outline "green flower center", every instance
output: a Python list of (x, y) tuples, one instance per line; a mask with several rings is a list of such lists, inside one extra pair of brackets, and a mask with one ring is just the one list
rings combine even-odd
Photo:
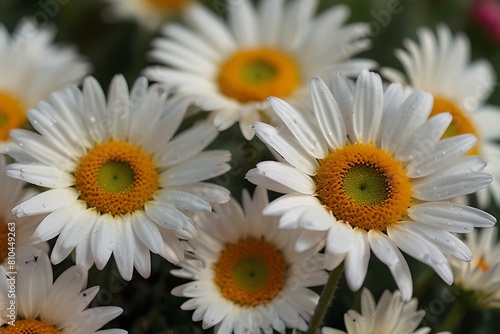
[(97, 181), (100, 187), (107, 192), (115, 194), (130, 189), (133, 185), (135, 179), (135, 175), (132, 169), (128, 163), (120, 161), (108, 161), (101, 166), (97, 174)]
[(261, 288), (267, 284), (268, 280), (268, 269), (266, 264), (263, 260), (256, 258), (247, 258), (240, 261), (234, 266), (232, 274), (235, 286), (243, 291), (250, 292), (255, 291)]
[(240, 78), (245, 82), (249, 84), (256, 84), (256, 85), (264, 83), (274, 78), (277, 74), (277, 70), (272, 64), (262, 61), (253, 61), (255, 62), (250, 62), (242, 67), (240, 71)]
[(370, 166), (361, 164), (353, 166), (349, 169), (345, 176), (343, 186), (346, 193), (355, 202), (359, 205), (378, 205), (388, 198), (388, 182), (386, 176)]

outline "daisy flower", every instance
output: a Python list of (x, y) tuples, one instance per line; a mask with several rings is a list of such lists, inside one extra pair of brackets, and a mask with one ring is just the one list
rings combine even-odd
[(474, 257), (471, 262), (465, 263), (451, 259), (452, 268), (454, 272), (455, 284), (466, 299), (467, 305), (479, 308), (500, 308), (500, 244), (497, 240), (498, 231), (496, 227), (485, 229), (480, 233), (474, 231), (466, 236), (465, 244), (470, 248)]
[(127, 19), (132, 18), (136, 20), (145, 27), (151, 30), (157, 29), (169, 18), (186, 10), (194, 1), (192, 0), (107, 0), (111, 7), (103, 14), (106, 14), (108, 19), (121, 18)]
[[(400, 290), (391, 294), (388, 290), (385, 290), (377, 305), (373, 296), (367, 288), (362, 290), (361, 299), (361, 314), (353, 310), (349, 310), (344, 316), (344, 321), (347, 332), (326, 327), (322, 328), (322, 334), (358, 334), (381, 333), (414, 334), (426, 334), (430, 332), (430, 328), (424, 327), (416, 331), (415, 330), (418, 326), (425, 315), (425, 310), (417, 311), (418, 301), (414, 298), (407, 303), (402, 300)], [(445, 334), (450, 332), (441, 332), (441, 334)]]
[[(0, 333), (5, 334), (38, 333), (54, 334), (59, 333), (65, 334), (74, 333), (90, 334), (92, 333), (121, 334), (128, 332), (120, 329), (97, 330), (121, 314), (122, 308), (111, 306), (92, 308), (86, 308), (97, 294), (99, 290), (98, 286), (86, 289), (87, 279), (87, 271), (81, 267), (74, 266), (63, 272), (53, 283), (53, 276), (51, 264), (47, 255), (43, 254), (21, 265), (16, 276), (16, 287), (15, 308), (11, 318), (9, 313), (8, 321), (4, 323), (0, 322)], [(0, 294), (5, 295), (4, 284), (0, 284), (2, 290)], [(5, 281), (6, 276), (2, 275), (0, 279)]]
[(124, 279), (131, 280), (134, 265), (142, 276), (147, 277), (150, 272), (149, 249), (175, 264), (183, 259), (183, 248), (178, 238), (191, 238), (196, 236), (196, 230), (190, 218), (184, 213), (191, 211), (211, 211), (211, 202), (223, 202), (229, 200), (229, 192), (224, 188), (203, 181), (222, 174), (229, 170), (230, 153), (222, 150), (202, 151), (219, 134), (212, 124), (200, 124), (183, 132), (172, 139), (179, 126), (190, 101), (183, 97), (168, 97), (169, 93), (157, 85), (149, 87), (145, 78), (138, 79), (129, 93), (126, 81), (122, 76), (116, 76), (111, 83), (107, 103), (99, 83), (92, 77), (85, 78), (82, 91), (72, 85), (63, 93), (54, 93), (49, 103), (44, 102), (27, 114), (29, 119), (39, 134), (25, 130), (13, 130), (10, 135), (24, 152), (23, 163), (13, 163), (6, 168), (8, 175), (49, 189), (14, 207), (13, 212), (19, 216), (48, 214), (33, 234), (39, 240), (48, 240), (59, 235), (51, 254), (52, 263), (59, 264), (76, 246), (76, 264), (90, 267), (93, 263), (102, 270), (113, 253), (119, 271)]
[(304, 331), (319, 299), (318, 295), (306, 287), (323, 285), (328, 277), (324, 268), (323, 258), (313, 249), (300, 253), (294, 250), (294, 241), (300, 232), (279, 230), (277, 220), (273, 217), (266, 217), (261, 214), (262, 210), (268, 203), (266, 189), (257, 187), (252, 200), (246, 191), (243, 192), (243, 209), (233, 198), (226, 204), (214, 206), (214, 212), (197, 214), (194, 218), (200, 230), (198, 239), (189, 242), (186, 251), (192, 255), (179, 265), (183, 268), (171, 272), (176, 276), (193, 280), (172, 290), (172, 295), (191, 298), (180, 307), (184, 310), (194, 310), (193, 321), (202, 321), (204, 330), (215, 325), (215, 333), (272, 333), (273, 329), (281, 333), (287, 328), (297, 328)]
[(27, 111), (40, 101), (48, 98), (53, 91), (61, 90), (68, 84), (79, 83), (90, 70), (90, 65), (83, 61), (81, 57), (71, 48), (55, 46), (51, 44), (55, 34), (54, 28), (37, 28), (32, 21), (23, 18), (11, 37), (4, 26), (0, 23), (0, 151), (6, 151), (6, 144), (9, 140), (9, 130), (17, 128), (23, 128), (27, 122)]
[(409, 269), (400, 249), (433, 268), (444, 281), (451, 285), (453, 277), (450, 265), (444, 254), (449, 254), (465, 261), (471, 260), (470, 250), (450, 232), (470, 232), (474, 227), (493, 226), (496, 218), (480, 210), (467, 206), (446, 202), (454, 197), (471, 193), (488, 185), (492, 181), (489, 174), (481, 172), (485, 164), (478, 156), (461, 157), (477, 143), (473, 135), (467, 134), (439, 140), (451, 121), (451, 115), (445, 112), (427, 120), (432, 108), (433, 99), (430, 94), (420, 91), (413, 92), (406, 100), (401, 85), (392, 83), (384, 93), (381, 76), (364, 70), (354, 86), (341, 75), (333, 75), (331, 91), (319, 77), (312, 80), (311, 91), (314, 108), (314, 120), (278, 98), (270, 98), (270, 102), (290, 131), (282, 131), (265, 123), (255, 123), (254, 128), (259, 138), (283, 157), (283, 162), (265, 161), (247, 173), (248, 180), (271, 190), (287, 194), (271, 202), (264, 210), (265, 214), (280, 215), (280, 227), (285, 228), (304, 228), (311, 231), (298, 239), (297, 249), (306, 249), (326, 239), (327, 268), (334, 268), (344, 260), (347, 283), (352, 290), (359, 290), (365, 278), (371, 251), (390, 269), (405, 301), (409, 300), (412, 294), (412, 282)]
[(8, 263), (9, 253), (9, 247), (12, 248), (12, 239), (14, 239), (15, 253), (15, 260), (16, 264), (22, 262), (27, 258), (34, 256), (39, 256), (41, 251), (47, 253), (49, 249), (48, 243), (44, 242), (38, 242), (32, 237), (33, 233), (44, 216), (24, 217), (20, 218), (12, 214), (12, 210), (17, 204), (37, 194), (34, 190), (24, 188), (25, 182), (11, 178), (6, 175), (6, 160), (4, 155), (0, 154), (0, 251), (0, 266), (4, 266), (9, 271), (14, 271), (16, 266)]
[(317, 0), (295, 0), (285, 4), (285, 0), (261, 0), (257, 8), (248, 0), (242, 0), (228, 10), (228, 21), (227, 25), (212, 12), (200, 5), (192, 6), (186, 13), (191, 29), (175, 24), (166, 25), (162, 30), (164, 37), (155, 40), (150, 54), (153, 60), (170, 67), (155, 66), (147, 68), (145, 72), (150, 79), (175, 87), (179, 92), (193, 96), (198, 106), (207, 111), (212, 111), (211, 118), (221, 132), (238, 121), (245, 139), (251, 139), (254, 134), (250, 126), (256, 121), (276, 118), (267, 101), (268, 95), (277, 96), (298, 105), (308, 102), (308, 81), (328, 68), (357, 76), (363, 68), (369, 68), (375, 65), (372, 60), (348, 60), (351, 56), (368, 48), (369, 40), (361, 38), (368, 33), (368, 25), (363, 23), (343, 25), (350, 13), (349, 8), (343, 5), (334, 6), (314, 18), (314, 13), (318, 4)]
[[(464, 134), (473, 134), (478, 138), (478, 142), (465, 155), (480, 155), (489, 163), (484, 170), (493, 176), (492, 184), (476, 193), (480, 207), (487, 207), (490, 203), (492, 195), (496, 205), (500, 205), (500, 147), (497, 141), (500, 137), (498, 126), (500, 122), (500, 108), (483, 104), (494, 89), (496, 77), (494, 69), (488, 61), (481, 59), (470, 63), (470, 44), (466, 36), (462, 34), (452, 35), (448, 27), (444, 25), (439, 25), (435, 36), (428, 28), (422, 28), (418, 30), (419, 44), (409, 39), (404, 42), (406, 50), (396, 50), (396, 56), (401, 62), (408, 77), (408, 84), (415, 89), (427, 91), (434, 96), (434, 104), (430, 116), (443, 112), (448, 112), (454, 117), (443, 138)], [(392, 69), (383, 69), (384, 76), (401, 83), (407, 83), (404, 75)]]

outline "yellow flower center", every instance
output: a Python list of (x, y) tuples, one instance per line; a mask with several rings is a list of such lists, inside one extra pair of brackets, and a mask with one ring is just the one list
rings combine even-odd
[(482, 268), (480, 269), (484, 272), (488, 271), (490, 267), (489, 266), (486, 262), (485, 263), (482, 257), (477, 264), (476, 267), (477, 268)]
[(81, 160), (75, 174), (76, 178), (76, 187), (80, 192), (80, 196), (87, 204), (103, 213), (110, 213), (114, 215), (119, 215), (131, 212), (143, 208), (144, 204), (151, 199), (158, 188), (158, 174), (154, 165), (151, 160), (149, 155), (145, 154), (140, 148), (133, 146), (127, 142), (119, 142), (111, 141), (104, 144), (98, 144), (92, 149)]
[(343, 221), (353, 226), (368, 230), (373, 229), (384, 230), (390, 225), (396, 223), (407, 214), (407, 210), (411, 203), (411, 184), (401, 162), (395, 160), (391, 154), (370, 144), (363, 144), (358, 143), (336, 149), (321, 161), (315, 179), (318, 197), (327, 208), (332, 211), (335, 218)]
[(8, 228), (7, 224), (2, 221), (0, 221), (0, 264), (7, 258), (8, 254)]
[(214, 280), (222, 295), (227, 299), (239, 305), (247, 307), (251, 307), (272, 301), (281, 291), (286, 281), (286, 277), (288, 266), (281, 252), (272, 245), (265, 241), (248, 239), (239, 241), (235, 244), (230, 244), (222, 251), (218, 260), (214, 265), (215, 276)]
[(43, 322), (38, 320), (32, 319), (26, 319), (22, 320), (16, 320), (14, 325), (9, 325), (5, 327), (0, 327), (0, 333), (3, 334), (57, 334), (61, 333), (60, 331), (55, 329), (54, 327)]
[[(473, 134), (479, 139), (478, 133), (469, 116), (456, 104), (444, 98), (439, 97), (435, 97), (433, 109), (430, 115), (431, 117), (439, 113), (445, 112), (449, 112), (452, 116), (452, 121), (450, 125), (447, 129), (443, 136), (445, 138), (463, 134)], [(466, 155), (479, 155), (479, 146), (477, 143), (471, 150), (466, 153)]]
[(182, 8), (189, 0), (145, 0), (147, 3), (160, 10), (165, 11), (176, 11)]
[(242, 103), (259, 101), (263, 101), (269, 96), (284, 98), (290, 95), (298, 85), (300, 81), (300, 73), (297, 63), (288, 55), (280, 51), (272, 49), (261, 48), (239, 51), (232, 55), (222, 66), (218, 78), (219, 87), (221, 92), (227, 96), (235, 99)]
[(0, 91), (0, 141), (6, 141), (9, 137), (9, 130), (17, 128), (21, 128), (27, 123), (26, 109), (20, 100), (9, 94), (5, 92)]

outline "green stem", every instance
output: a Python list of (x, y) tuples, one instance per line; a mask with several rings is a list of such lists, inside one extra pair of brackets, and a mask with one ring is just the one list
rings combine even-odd
[(342, 263), (330, 273), (330, 277), (324, 287), (314, 313), (310, 322), (308, 330), (305, 334), (317, 334), (320, 326), (333, 298), (339, 279), (342, 274), (344, 265)]
[(453, 304), (453, 306), (447, 315), (444, 321), (440, 324), (438, 332), (441, 331), (452, 331), (457, 325), (461, 320), (465, 312), (466, 311), (462, 302), (458, 300)]

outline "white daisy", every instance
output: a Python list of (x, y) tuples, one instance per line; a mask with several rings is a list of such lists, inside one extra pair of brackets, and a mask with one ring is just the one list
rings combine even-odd
[[(29, 198), (35, 195), (36, 191), (24, 188), (26, 183), (6, 176), (6, 165), (5, 156), (0, 153), (0, 253), (0, 266), (4, 266), (9, 271), (14, 271), (18, 263), (22, 262), (27, 258), (34, 256), (39, 256), (41, 251), (47, 253), (49, 249), (48, 243), (44, 242), (38, 242), (32, 237), (33, 233), (44, 216), (24, 217), (20, 218), (12, 214), (12, 210), (16, 205)], [(13, 257), (9, 255), (9, 251), (16, 253)], [(9, 256), (13, 262), (9, 263)]]
[(468, 307), (481, 309), (482, 308), (500, 308), (500, 244), (497, 240), (497, 235), (498, 231), (496, 227), (485, 229), (480, 233), (474, 231), (466, 236), (465, 244), (470, 248), (473, 255), (472, 262), (465, 263), (451, 259), (451, 262), (454, 273), (455, 285), (460, 289), (461, 297), (466, 299)]
[(195, 1), (191, 0), (106, 0), (111, 6), (104, 13), (106, 19), (114, 21), (119, 18), (127, 19), (132, 18), (138, 21), (142, 25), (151, 30), (157, 29), (168, 19), (186, 10)]
[(150, 79), (174, 86), (179, 92), (193, 96), (203, 110), (214, 111), (211, 115), (216, 126), (222, 131), (239, 121), (242, 133), (248, 140), (253, 137), (252, 124), (256, 121), (276, 118), (266, 99), (270, 95), (279, 97), (298, 105), (308, 102), (308, 82), (315, 75), (320, 75), (327, 67), (351, 75), (358, 75), (363, 68), (370, 68), (375, 65), (373, 61), (364, 59), (348, 60), (351, 56), (368, 48), (369, 40), (361, 38), (368, 32), (368, 25), (363, 23), (343, 25), (349, 14), (349, 8), (343, 5), (335, 6), (314, 17), (318, 0), (295, 0), (285, 4), (285, 0), (262, 0), (256, 9), (249, 0), (241, 0), (229, 9), (227, 26), (212, 12), (200, 5), (192, 6), (186, 14), (192, 29), (175, 24), (166, 25), (162, 30), (165, 37), (154, 40), (150, 55), (154, 60), (171, 67), (149, 67), (144, 71)]
[[(483, 103), (493, 91), (496, 78), (495, 71), (489, 62), (483, 59), (470, 62), (470, 47), (468, 38), (462, 34), (458, 34), (454, 37), (447, 26), (439, 25), (435, 34), (427, 28), (418, 29), (418, 34), (420, 45), (411, 40), (405, 40), (404, 44), (407, 50), (396, 50), (396, 56), (402, 64), (408, 77), (408, 82), (413, 88), (426, 91), (434, 95), (434, 105), (430, 116), (443, 112), (449, 112), (454, 117), (443, 137), (470, 133), (475, 135), (478, 139), (477, 143), (466, 155), (473, 155), (480, 154), (488, 164), (484, 170), (493, 175), (492, 185), (477, 192), (479, 206), (484, 207), (489, 206), (492, 195), (497, 205), (500, 205), (500, 147), (497, 141), (500, 137), (498, 126), (500, 122), (500, 109), (494, 106), (487, 105)], [(392, 69), (382, 69), (387, 78), (403, 83), (407, 82), (403, 75)]]
[(9, 141), (9, 130), (24, 127), (27, 121), (26, 112), (40, 101), (48, 98), (53, 91), (61, 90), (68, 84), (79, 83), (91, 68), (72, 48), (55, 46), (51, 44), (55, 34), (54, 29), (48, 28), (38, 29), (33, 22), (24, 18), (19, 24), (11, 37), (4, 26), (0, 23), (0, 151), (6, 151), (5, 143)]
[[(387, 290), (385, 290), (377, 305), (373, 296), (367, 288), (362, 290), (361, 299), (361, 314), (353, 310), (349, 310), (344, 316), (344, 321), (347, 332), (326, 327), (322, 328), (322, 334), (361, 334), (382, 333), (387, 334), (391, 333), (398, 334), (426, 334), (430, 332), (430, 328), (426, 327), (421, 328), (415, 331), (425, 314), (424, 310), (417, 311), (418, 303), (417, 299), (413, 298), (408, 302), (403, 302), (400, 291), (397, 291), (392, 294)], [(445, 334), (450, 332), (441, 332), (441, 334)]]
[[(81, 267), (74, 266), (63, 272), (53, 283), (53, 276), (51, 264), (47, 255), (43, 253), (41, 256), (21, 265), (16, 276), (16, 286), (15, 311), (11, 320), (8, 316), (8, 321), (0, 324), (0, 333), (5, 334), (40, 333), (49, 334), (72, 334), (76, 333), (89, 334), (93, 333), (120, 334), (128, 332), (120, 329), (110, 329), (99, 331), (97, 330), (121, 314), (122, 308), (111, 306), (92, 308), (86, 308), (97, 294), (99, 290), (98, 286), (86, 289), (87, 279), (87, 271)], [(4, 280), (6, 276), (2, 276), (0, 280)], [(4, 289), (3, 283), (0, 287)]]
[(486, 164), (477, 156), (462, 157), (476, 142), (474, 135), (462, 135), (438, 141), (452, 119), (449, 113), (442, 113), (427, 120), (432, 107), (432, 95), (421, 91), (414, 92), (406, 100), (401, 85), (393, 84), (384, 93), (381, 78), (376, 74), (363, 71), (356, 81), (355, 87), (341, 75), (333, 75), (331, 91), (319, 78), (313, 79), (311, 88), (315, 119), (310, 118), (280, 99), (270, 97), (270, 103), (289, 129), (286, 133), (264, 123), (255, 123), (254, 128), (258, 137), (279, 153), (285, 162), (268, 161), (257, 164), (257, 168), (249, 171), (246, 176), (250, 181), (286, 195), (275, 200), (264, 209), (265, 214), (280, 215), (280, 227), (285, 228), (304, 228), (311, 231), (300, 238), (296, 248), (301, 249), (311, 247), (326, 237), (326, 253), (331, 255), (327, 267), (334, 268), (344, 260), (346, 278), (350, 289), (357, 290), (362, 284), (366, 274), (371, 250), (391, 270), (405, 302), (412, 296), (412, 283), (409, 268), (399, 249), (430, 266), (450, 285), (454, 279), (444, 252), (465, 261), (471, 260), (470, 250), (450, 232), (470, 232), (474, 227), (493, 226), (496, 218), (480, 210), (445, 201), (481, 189), (491, 182), (490, 174), (479, 172)]
[(328, 278), (321, 255), (316, 253), (314, 249), (301, 253), (294, 251), (294, 241), (300, 232), (279, 230), (277, 219), (270, 217), (266, 217), (261, 214), (262, 210), (268, 203), (266, 189), (257, 187), (252, 201), (246, 190), (243, 194), (243, 210), (234, 199), (223, 205), (214, 206), (215, 213), (200, 213), (194, 218), (200, 229), (198, 239), (189, 242), (187, 251), (193, 255), (180, 264), (183, 269), (171, 271), (176, 276), (194, 280), (171, 290), (173, 295), (192, 298), (180, 306), (184, 310), (194, 310), (193, 321), (202, 321), (204, 330), (215, 325), (215, 333), (272, 333), (273, 329), (282, 333), (286, 328), (297, 328), (304, 331), (320, 296), (306, 287), (323, 285)]
[(190, 101), (182, 97), (168, 97), (169, 93), (157, 85), (149, 87), (145, 78), (138, 79), (129, 93), (125, 78), (116, 75), (111, 85), (107, 103), (101, 87), (93, 77), (85, 78), (82, 91), (72, 85), (63, 93), (53, 93), (50, 103), (40, 103), (37, 109), (29, 110), (28, 117), (39, 134), (24, 130), (13, 130), (10, 135), (24, 152), (23, 162), (8, 165), (7, 175), (50, 189), (14, 207), (13, 212), (19, 216), (26, 216), (49, 213), (36, 230), (34, 236), (40, 240), (47, 240), (59, 235), (51, 254), (53, 264), (61, 262), (76, 246), (76, 264), (89, 267), (95, 262), (98, 269), (103, 269), (113, 252), (120, 273), (124, 279), (131, 280), (134, 265), (142, 276), (147, 277), (150, 272), (149, 250), (176, 264), (183, 259), (183, 248), (178, 238), (192, 238), (197, 234), (191, 220), (184, 211), (211, 211), (211, 202), (223, 202), (229, 200), (229, 191), (217, 185), (201, 182), (224, 173), (230, 169), (230, 153), (222, 150), (202, 151), (219, 134), (212, 124), (201, 124), (185, 131), (172, 139), (180, 124)]

